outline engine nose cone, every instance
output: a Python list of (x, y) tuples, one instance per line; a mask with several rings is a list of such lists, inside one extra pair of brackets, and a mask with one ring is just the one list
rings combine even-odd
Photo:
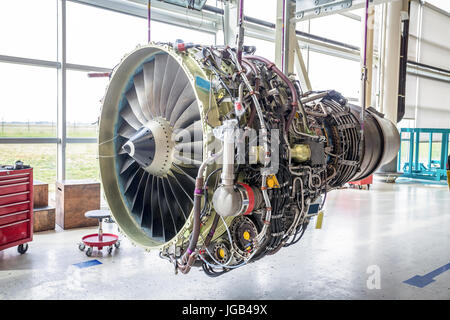
[(132, 157), (139, 165), (145, 169), (151, 165), (155, 156), (155, 142), (153, 134), (151, 130), (146, 127), (141, 127), (121, 148)]
[(165, 119), (158, 117), (148, 122), (133, 135), (121, 148), (140, 165), (143, 169), (152, 174), (158, 176), (165, 176), (170, 169), (171, 168), (174, 143), (172, 139), (172, 129), (169, 123)]

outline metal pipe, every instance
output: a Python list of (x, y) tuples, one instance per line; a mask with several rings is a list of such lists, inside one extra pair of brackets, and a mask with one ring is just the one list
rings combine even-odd
[(234, 186), (234, 169), (235, 147), (234, 141), (235, 139), (235, 130), (237, 126), (237, 122), (236, 118), (231, 120), (226, 120), (223, 122), (224, 134), (223, 140), (224, 144), (223, 149), (223, 165), (222, 163), (223, 169), (221, 175), (222, 185), (227, 186)]
[(366, 0), (365, 7), (364, 24), (363, 49), (361, 53), (362, 55), (361, 68), (362, 72), (361, 76), (360, 99), (361, 108), (360, 115), (360, 134), (359, 153), (360, 160), (362, 157), (364, 141), (364, 123), (365, 119), (366, 99), (367, 70), (367, 44), (368, 26), (369, 4), (369, 0)]
[(383, 112), (385, 113), (385, 117), (395, 123), (396, 123), (397, 119), (398, 96), (400, 52), (400, 32), (402, 1), (395, 1), (388, 3), (388, 7), (386, 20), (387, 24), (385, 61), (384, 68), (384, 83)]
[(244, 13), (243, 15), (244, 0), (239, 0), (239, 8), (238, 25), (238, 29), (237, 50), (237, 59), (240, 65), (241, 62), (242, 56), (242, 49), (244, 41)]
[(201, 199), (203, 194), (204, 172), (208, 164), (214, 161), (222, 155), (222, 150), (217, 153), (210, 156), (200, 165), (196, 179), (194, 196), (193, 215), (193, 227), (192, 236), (188, 246), (186, 250), (181, 259), (181, 262), (177, 262), (177, 268), (183, 273), (188, 273), (196, 259), (196, 255), (193, 254), (197, 245), (200, 233), (201, 223), (200, 219), (201, 205)]
[(403, 20), (402, 25), (403, 23), (403, 28), (401, 37), (400, 56), (399, 84), (398, 95), (398, 104), (397, 119), (397, 123), (403, 119), (406, 109), (405, 95), (406, 93), (406, 85), (407, 63), (408, 50), (409, 30), (410, 1), (407, 1), (407, 8), (405, 8), (408, 15), (407, 19)]
[(148, 32), (148, 42), (151, 42), (151, 0), (148, 0), (147, 11), (147, 16)]

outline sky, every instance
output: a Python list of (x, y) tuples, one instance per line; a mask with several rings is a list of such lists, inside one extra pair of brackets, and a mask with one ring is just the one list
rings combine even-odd
[[(82, 64), (110, 68), (114, 67), (126, 53), (147, 42), (147, 20), (79, 4), (67, 1), (67, 63)], [(57, 0), (0, 0), (0, 54), (53, 61), (57, 60)], [(56, 121), (57, 93), (57, 69), (0, 63), (0, 121)], [(334, 88), (349, 97), (358, 98), (360, 72), (359, 63), (312, 52), (307, 59), (312, 84), (315, 89), (327, 89)], [(87, 73), (78, 71), (67, 71), (67, 121), (72, 122), (92, 123), (97, 120), (103, 95), (107, 84), (107, 78), (88, 78)], [(298, 28), (324, 37), (359, 46), (361, 38), (359, 22), (339, 15), (310, 20), (311, 24), (299, 24)], [(222, 41), (220, 37), (216, 39), (213, 35), (152, 21), (152, 41), (173, 41), (177, 38), (203, 44), (212, 44), (216, 41)], [(246, 0), (244, 8), (247, 15), (275, 23), (276, 17), (276, 0)], [(275, 47), (273, 43), (246, 37), (245, 44), (257, 46), (257, 54), (261, 55), (273, 60)], [(430, 0), (430, 2), (449, 10), (450, 0)], [(216, 0), (208, 0), (208, 4), (215, 4)]]

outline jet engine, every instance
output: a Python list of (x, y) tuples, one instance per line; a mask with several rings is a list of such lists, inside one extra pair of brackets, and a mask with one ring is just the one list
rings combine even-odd
[(99, 125), (99, 161), (104, 192), (113, 216), (121, 231), (135, 244), (147, 249), (159, 249), (160, 257), (172, 262), (176, 272), (187, 273), (193, 266), (200, 267), (210, 276), (217, 276), (277, 252), (282, 248), (297, 243), (304, 233), (311, 219), (321, 211), (328, 192), (350, 181), (363, 179), (394, 158), (399, 148), (399, 135), (395, 125), (372, 108), (362, 110), (334, 90), (304, 92), (295, 76), (283, 74), (274, 63), (255, 55), (255, 48), (244, 46), (242, 51), (223, 46), (204, 46), (178, 41), (174, 43), (153, 43), (137, 48), (123, 59), (112, 72), (103, 102)]

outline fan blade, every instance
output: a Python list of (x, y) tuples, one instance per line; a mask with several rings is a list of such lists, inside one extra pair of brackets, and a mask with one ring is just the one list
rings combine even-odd
[(200, 113), (199, 113), (197, 101), (194, 101), (181, 115), (175, 122), (174, 124), (174, 128), (183, 128), (188, 126), (198, 120), (200, 120)]
[(164, 235), (165, 241), (168, 241), (176, 235), (176, 228), (175, 223), (167, 205), (167, 204), (162, 183), (162, 178), (159, 178), (158, 181), (157, 185), (158, 193), (158, 201), (160, 212), (162, 218), (164, 230)]
[(136, 162), (133, 158), (129, 157), (127, 157), (126, 161), (124, 163), (121, 168), (120, 173), (121, 174), (122, 174), (130, 168), (133, 164), (134, 163)]
[(125, 95), (130, 106), (137, 119), (139, 120), (141, 124), (145, 124), (148, 120), (145, 117), (142, 111), (142, 107), (139, 102), (135, 86), (133, 86)]
[(119, 135), (128, 139), (137, 131), (129, 125), (128, 124), (126, 121), (123, 121), (119, 129), (118, 130), (118, 135)]
[(180, 142), (200, 141), (203, 140), (203, 133), (201, 121), (200, 120), (191, 124), (187, 127), (184, 129), (180, 128), (174, 131), (176, 133), (174, 137), (175, 141)]
[(195, 141), (193, 142), (184, 142), (176, 144), (174, 148), (176, 150), (185, 153), (202, 154), (203, 148), (203, 141)]
[(140, 166), (134, 161), (131, 163), (127, 163), (127, 162), (129, 158), (128, 154), (124, 155), (123, 155), (119, 158), (120, 160), (119, 164), (121, 169), (120, 174), (121, 179), (126, 179), (128, 178), (138, 170)]
[(149, 111), (152, 115), (154, 117), (156, 117), (157, 113), (156, 111), (153, 91), (154, 73), (154, 60), (152, 60), (152, 61), (145, 64), (144, 63), (143, 70), (145, 86), (146, 99), (148, 103)]
[(153, 116), (150, 112), (150, 109), (148, 105), (148, 102), (145, 89), (145, 85), (144, 76), (143, 72), (141, 72), (135, 76), (133, 80), (138, 102), (141, 108), (141, 110), (143, 114), (147, 121), (153, 118)]
[(161, 93), (161, 89), (163, 81), (165, 69), (167, 63), (167, 59), (168, 55), (166, 54), (159, 54), (155, 56), (155, 61), (154, 78), (153, 85), (154, 103), (155, 101), (154, 107), (156, 110), (158, 115), (161, 115), (160, 100)]
[(180, 187), (178, 183), (174, 177), (169, 175), (167, 177), (167, 182), (173, 194), (177, 204), (181, 211), (185, 220), (189, 217), (192, 206), (192, 201), (191, 203), (190, 199)]
[(184, 168), (174, 163), (174, 167), (178, 169), (182, 173), (190, 180), (195, 184), (196, 178), (198, 171), (198, 169), (196, 168)]
[(131, 209), (132, 213), (138, 218), (140, 218), (141, 212), (144, 206), (143, 201), (144, 194), (145, 188), (145, 184), (147, 180), (147, 177), (148, 173), (144, 172), (140, 180), (135, 194), (133, 198)]
[(130, 106), (128, 105), (124, 107), (120, 113), (120, 115), (130, 126), (136, 130), (137, 130), (142, 127), (142, 123), (137, 119)]
[(150, 197), (151, 197), (152, 224), (152, 237), (157, 238), (163, 238), (161, 239), (163, 242), (165, 237), (164, 232), (164, 227), (159, 208), (157, 183), (159, 178), (154, 176), (153, 178), (152, 185), (152, 189)]
[(177, 206), (177, 201), (171, 189), (167, 178), (163, 178), (162, 181), (162, 185), (163, 187), (168, 208), (174, 220), (176, 232), (177, 234), (184, 224), (186, 220), (186, 218), (184, 218), (183, 210), (182, 208)]
[(172, 126), (179, 117), (190, 105), (196, 101), (196, 98), (190, 83), (187, 83), (181, 94), (176, 102), (172, 112), (171, 111), (170, 119), (170, 123)]
[(171, 114), (176, 103), (178, 99), (182, 93), (187, 84), (189, 84), (189, 81), (185, 73), (181, 67), (179, 67), (173, 84), (171, 90), (169, 94), (168, 99), (166, 106), (165, 117), (166, 119), (170, 119)]
[(193, 197), (195, 185), (195, 183), (194, 183), (182, 174), (175, 172), (177, 171), (172, 170), (173, 176), (178, 184), (186, 195), (187, 195), (189, 199), (193, 204)]
[(164, 77), (161, 89), (160, 103), (160, 107), (161, 115), (165, 116), (167, 109), (167, 104), (169, 97), (169, 95), (172, 89), (179, 69), (180, 69), (179, 65), (170, 55), (167, 59), (167, 62), (165, 70)]
[(124, 189), (124, 193), (126, 194), (130, 194), (134, 196), (135, 193), (137, 189), (137, 183), (132, 183), (136, 180), (140, 181), (138, 180), (140, 179), (142, 175), (144, 170), (142, 170), (139, 166), (138, 170), (137, 170), (129, 176)]
[(151, 205), (151, 197), (153, 176), (149, 174), (146, 182), (143, 201), (144, 205), (141, 215), (141, 226), (151, 237), (152, 233), (152, 223), (153, 217), (152, 215), (153, 211)]
[(177, 161), (173, 163), (175, 163), (184, 166), (189, 165), (193, 165), (199, 168), (202, 162), (202, 161), (197, 160), (189, 157), (189, 158), (182, 156), (176, 153), (172, 154)]

